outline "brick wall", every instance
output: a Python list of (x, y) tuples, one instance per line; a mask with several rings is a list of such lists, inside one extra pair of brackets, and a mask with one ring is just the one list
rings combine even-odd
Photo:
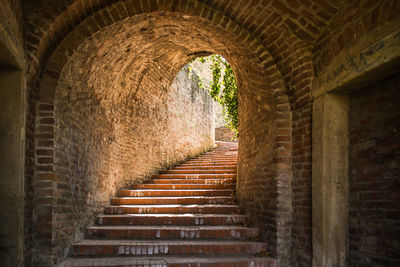
[(293, 111), (293, 180), (292, 203), (293, 207), (292, 228), (292, 263), (295, 266), (310, 266), (312, 257), (311, 214), (312, 205), (311, 192), (311, 131), (312, 101)]
[[(35, 264), (43, 263), (52, 264), (69, 255), (69, 244), (83, 237), (84, 227), (92, 223), (96, 214), (102, 212), (103, 207), (109, 204), (109, 198), (114, 195), (117, 189), (139, 182), (161, 169), (211, 148), (214, 141), (212, 100), (205, 91), (197, 87), (198, 81), (188, 79), (187, 68), (178, 73), (175, 79), (170, 67), (163, 63), (171, 60), (161, 58), (159, 62), (147, 61), (146, 56), (152, 58), (153, 54), (138, 54), (141, 60), (133, 61), (126, 70), (120, 65), (118, 44), (110, 44), (113, 50), (101, 51), (94, 49), (98, 43), (108, 39), (100, 34), (84, 42), (68, 61), (64, 67), (58, 82), (54, 104), (39, 103), (37, 107), (36, 160), (36, 239), (39, 243), (35, 251)], [(46, 258), (46, 254), (51, 254), (52, 258)]]
[(399, 258), (400, 254), (400, 230), (399, 226), (400, 220), (399, 212), (400, 208), (400, 108), (399, 75), (397, 75), (358, 91), (351, 95), (350, 129), (350, 149), (349, 218), (349, 247), (348, 262), (349, 266), (398, 266), (400, 262)]
[[(277, 258), (278, 263), (284, 266), (289, 265), (290, 241), (292, 164), (291, 163), (292, 154), (291, 119), (291, 113), (288, 98), (283, 91), (282, 82), (279, 78), (272, 84), (264, 84), (260, 78), (268, 74), (274, 73), (274, 66), (270, 67), (269, 72), (253, 67), (257, 65), (251, 65), (252, 69), (239, 85), (239, 131), (240, 135), (239, 142), (239, 154), (237, 192), (240, 204), (246, 213), (250, 215), (252, 223), (261, 228), (261, 239), (267, 242), (270, 255)], [(260, 88), (269, 88), (261, 91)]]

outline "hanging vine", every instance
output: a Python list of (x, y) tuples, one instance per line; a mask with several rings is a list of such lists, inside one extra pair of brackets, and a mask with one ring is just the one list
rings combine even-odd
[[(212, 61), (210, 70), (213, 78), (210, 85), (209, 93), (212, 98), (220, 103), (223, 108), (225, 120), (228, 127), (238, 135), (238, 110), (237, 87), (236, 80), (232, 69), (229, 63), (219, 55), (213, 55), (209, 57), (202, 57), (198, 59), (200, 62), (205, 63), (207, 59)], [(224, 66), (224, 70), (223, 77), (221, 83), (222, 71)]]

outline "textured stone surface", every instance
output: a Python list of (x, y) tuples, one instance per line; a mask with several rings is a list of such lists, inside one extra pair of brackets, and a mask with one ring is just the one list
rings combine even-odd
[(313, 204), (312, 208), (313, 266), (346, 266), (348, 219), (348, 172), (349, 168), (348, 155), (348, 127), (349, 99), (347, 95), (335, 94), (326, 94), (315, 99), (313, 109), (313, 141), (312, 196)]

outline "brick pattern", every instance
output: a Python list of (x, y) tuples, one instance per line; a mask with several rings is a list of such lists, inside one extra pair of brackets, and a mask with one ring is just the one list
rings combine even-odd
[[(265, 169), (262, 174), (253, 173), (265, 177), (248, 183), (243, 191), (252, 187), (259, 188), (256, 183), (269, 184), (273, 187), (283, 181), (284, 186), (279, 189), (280, 196), (274, 198), (274, 189), (264, 198), (251, 193), (247, 196), (249, 203), (258, 203), (262, 210), (266, 206), (265, 218), (281, 218), (287, 224), (281, 228), (283, 233), (293, 233), (292, 252), (292, 262), (308, 265), (311, 257), (310, 204), (310, 163), (306, 154), (309, 149), (309, 133), (301, 133), (303, 126), (302, 113), (306, 113), (311, 102), (310, 90), (313, 77), (323, 72), (340, 52), (344, 53), (362, 38), (366, 40), (377, 31), (398, 19), (400, 4), (395, 0), (371, 1), (367, 0), (357, 1), (307, 0), (269, 1), (255, 0), (221, 1), (215, 0), (193, 1), (186, 0), (170, 1), (116, 1), (94, 0), (59, 1), (50, 4), (45, 0), (24, 2), (26, 13), (26, 28), (21, 33), (26, 32), (27, 83), (32, 95), (40, 79), (40, 99), (51, 104), (57, 84), (63, 68), (68, 59), (85, 39), (104, 28), (133, 15), (154, 13), (158, 11), (177, 12), (192, 16), (191, 26), (185, 30), (190, 33), (192, 28), (201, 29), (209, 23), (215, 26), (205, 29), (223, 41), (207, 46), (199, 46), (181, 50), (184, 56), (188, 52), (219, 50), (236, 67), (235, 71), (244, 88), (250, 84), (245, 73), (246, 66), (258, 65), (253, 60), (240, 55), (251, 54), (256, 56), (256, 62), (262, 62), (265, 73), (257, 78), (266, 82), (260, 86), (252, 86), (246, 93), (251, 100), (244, 106), (248, 107), (254, 99), (250, 92), (261, 92), (279, 79), (279, 87), (286, 89), (279, 94), (286, 94), (293, 114), (293, 135), (285, 133), (285, 137), (276, 140), (276, 145), (267, 144), (267, 146), (285, 147), (285, 153), (291, 150), (290, 142), (298, 143), (293, 148), (293, 176), (286, 168), (287, 160), (278, 155), (279, 150), (269, 150), (273, 156), (272, 162), (265, 160), (262, 165)], [(257, 148), (251, 152), (253, 145), (251, 140), (259, 140), (256, 133), (264, 134), (255, 127), (253, 132), (243, 127), (241, 135), (248, 135), (248, 149), (243, 151), (243, 157), (250, 157), (248, 162), (256, 160), (255, 151), (262, 151)], [(31, 138), (33, 131), (28, 131), (27, 136), (27, 161), (32, 161), (34, 143)], [(20, 1), (8, 1), (10, 5), (21, 21)], [(32, 168), (27, 162), (26, 188), (31, 188)], [(174, 68), (165, 76), (173, 75), (184, 63), (175, 61)], [(275, 229), (273, 225), (284, 225), (268, 219), (269, 229)], [(293, 228), (289, 231), (285, 228), (289, 223), (287, 218), (293, 219)], [(266, 177), (282, 177), (283, 179), (277, 183)], [(275, 206), (282, 207), (277, 217), (274, 210)], [(251, 118), (255, 110), (249, 112), (243, 119)], [(30, 118), (27, 129), (32, 128), (34, 119)], [(274, 200), (265, 205), (261, 205), (263, 199)], [(288, 198), (291, 193), (293, 187), (292, 203), (288, 203)], [(239, 47), (247, 47), (252, 51), (241, 49), (235, 50)], [(196, 18), (202, 18), (199, 24), (195, 24)], [(25, 229), (30, 229), (28, 217)], [(258, 205), (248, 204), (250, 210)], [(200, 43), (191, 40), (182, 43)], [(247, 163), (244, 160), (242, 167), (243, 171)], [(164, 61), (174, 61), (167, 57)], [(271, 231), (270, 239), (275, 239)], [(28, 189), (26, 196), (31, 197)], [(271, 126), (265, 121), (263, 125)], [(278, 165), (283, 169), (275, 169)], [(286, 258), (286, 254), (279, 252)]]
[(320, 35), (314, 47), (313, 59), (317, 73), (321, 73), (328, 68), (329, 64), (337, 57), (339, 53), (345, 51), (355, 44), (361, 39), (366, 43), (371, 43), (372, 36), (375, 35), (379, 38), (379, 34), (375, 33), (371, 36), (368, 35), (380, 26), (389, 24), (389, 22), (400, 19), (400, 3), (397, 1), (372, 1), (364, 0), (362, 1), (343, 1), (344, 6), (341, 8), (342, 12), (331, 21), (329, 28)]
[(312, 180), (311, 167), (311, 157), (312, 103), (311, 101), (293, 112), (293, 167), (292, 198), (293, 211), (292, 218), (292, 264), (296, 263), (299, 266), (310, 266), (312, 258), (312, 231), (311, 226), (312, 218), (311, 210), (312, 212), (311, 185)]
[[(33, 251), (43, 249), (47, 251), (47, 253), (43, 253), (44, 257), (50, 257), (50, 252), (53, 240), (54, 210), (56, 187), (56, 177), (54, 173), (54, 105), (43, 103), (37, 103), (36, 108), (35, 151), (35, 175), (33, 187), (34, 188), (33, 207), (33, 237), (34, 242), (32, 247)], [(33, 256), (38, 255), (34, 252), (32, 252)], [(32, 260), (34, 261), (39, 260), (34, 258)]]
[(351, 95), (350, 129), (350, 158), (349, 201), (349, 249), (348, 264), (352, 266), (364, 266), (368, 265), (381, 266), (396, 266), (400, 264), (399, 238), (400, 234), (399, 224), (400, 184), (400, 109), (398, 104), (400, 100), (399, 85), (400, 78), (395, 76), (360, 90)]
[[(173, 264), (179, 258), (181, 266), (190, 266), (191, 258), (198, 256), (214, 255), (203, 263), (208, 264), (218, 263), (224, 265), (234, 262), (245, 262), (250, 263), (254, 259), (247, 257), (265, 250), (265, 242), (248, 241), (257, 237), (258, 229), (239, 225), (249, 221), (245, 215), (236, 214), (239, 208), (234, 197), (234, 193), (236, 173), (237, 144), (229, 142), (219, 142), (217, 147), (214, 151), (190, 160), (177, 167), (154, 176), (143, 184), (137, 185), (131, 189), (121, 190), (116, 198), (111, 199), (111, 206), (105, 207), (105, 215), (98, 216), (98, 225), (86, 227), (86, 239), (73, 244), (73, 256), (86, 257), (134, 256), (139, 257), (146, 257), (150, 261), (154, 255), (160, 260)], [(164, 189), (159, 191), (153, 187), (167, 180), (173, 183), (161, 184), (166, 186), (184, 185), (189, 189)], [(214, 185), (220, 187), (227, 186), (231, 189), (196, 189), (200, 185), (209, 185), (209, 179), (215, 180)], [(273, 259), (263, 257), (255, 261), (260, 266), (276, 266)], [(60, 266), (75, 266), (80, 263), (80, 259), (64, 261)], [(215, 174), (215, 167), (227, 167), (222, 174)], [(103, 260), (102, 266), (113, 266), (105, 264), (109, 260)], [(236, 258), (232, 259), (226, 256), (234, 254)], [(101, 262), (92, 260), (93, 264)], [(192, 185), (192, 180), (198, 181)], [(185, 167), (191, 167), (188, 171)], [(223, 261), (222, 256), (227, 257)], [(175, 255), (176, 259), (170, 257)], [(144, 260), (140, 258), (136, 261)]]
[[(129, 66), (140, 73), (144, 65), (150, 70), (146, 76), (133, 75), (128, 69), (126, 76), (120, 80), (116, 80), (114, 75), (120, 75), (120, 67), (113, 73), (108, 71), (108, 67), (119, 63), (106, 61), (118, 60), (118, 43), (109, 45), (115, 49), (115, 53), (99, 56), (95, 53), (90, 53), (90, 49), (97, 39), (93, 38), (71, 57), (58, 83), (58, 90), (54, 104), (38, 103), (36, 138), (36, 180), (41, 180), (35, 184), (36, 213), (44, 212), (50, 221), (48, 227), (49, 236), (38, 234), (34, 236), (38, 243), (34, 264), (41, 264), (42, 254), (53, 264), (67, 253), (69, 244), (83, 235), (83, 226), (90, 223), (94, 215), (99, 213), (117, 189), (132, 183), (138, 183), (161, 168), (183, 160), (188, 156), (195, 155), (207, 150), (213, 145), (212, 116), (212, 101), (208, 94), (187, 78), (187, 70), (178, 73), (172, 82), (162, 77), (170, 71), (165, 65), (156, 67), (146, 62), (139, 61)], [(126, 82), (125, 88), (134, 88), (134, 90), (122, 90), (120, 82)], [(123, 39), (116, 38), (117, 42), (122, 41), (121, 49), (126, 49)], [(38, 242), (43, 238), (51, 240), (50, 244)], [(94, 72), (86, 72), (91, 68), (96, 68)], [(99, 71), (105, 74), (98, 76)], [(194, 128), (198, 131), (189, 131)]]

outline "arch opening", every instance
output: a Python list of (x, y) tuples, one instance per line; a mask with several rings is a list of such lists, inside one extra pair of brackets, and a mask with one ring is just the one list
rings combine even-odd
[[(51, 131), (54, 135), (55, 144), (50, 149), (54, 154), (40, 155), (38, 159), (39, 175), (53, 173), (57, 192), (54, 196), (54, 236), (56, 246), (52, 248), (52, 262), (68, 255), (70, 243), (83, 238), (84, 226), (93, 223), (93, 218), (109, 200), (116, 190), (129, 184), (138, 183), (161, 168), (172, 164), (211, 148), (214, 140), (209, 122), (194, 114), (190, 120), (191, 124), (181, 118), (187, 116), (188, 101), (174, 86), (174, 81), (182, 67), (195, 58), (206, 53), (220, 54), (230, 63), (237, 79), (239, 104), (240, 140), (237, 193), (241, 206), (262, 228), (263, 239), (268, 242), (271, 255), (276, 256), (279, 250), (288, 251), (290, 239), (280, 235), (288, 232), (290, 220), (291, 146), (291, 119), (289, 102), (277, 67), (270, 61), (268, 68), (240, 38), (200, 17), (190, 16), (176, 12), (155, 12), (130, 17), (105, 27), (82, 42), (68, 58), (57, 80), (53, 100), (42, 102), (37, 106), (49, 110), (39, 120), (38, 131)], [(210, 112), (210, 99), (203, 95), (200, 100), (203, 113)], [(51, 84), (46, 82), (50, 71), (46, 71), (41, 84), (41, 93), (48, 92)], [(47, 146), (46, 140), (37, 140), (38, 146)], [(54, 128), (46, 124), (54, 119)], [(278, 196), (277, 190), (279, 186), (283, 188)], [(50, 61), (48, 66), (49, 70), (54, 67)], [(57, 51), (51, 56), (57, 59)], [(63, 42), (60, 47), (69, 45)], [(54, 161), (54, 170), (50, 165)]]

